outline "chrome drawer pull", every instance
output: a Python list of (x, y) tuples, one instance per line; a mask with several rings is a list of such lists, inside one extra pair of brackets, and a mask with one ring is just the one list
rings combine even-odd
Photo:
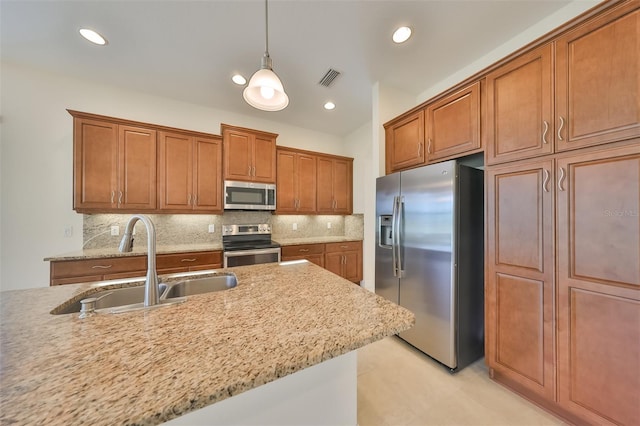
[(309, 252), (309, 249), (299, 249), (299, 252)]
[(189, 259), (190, 258), (184, 258), (186, 259), (181, 259), (181, 262), (194, 262), (198, 259), (193, 258)]
[(92, 266), (92, 269), (108, 269), (112, 267), (112, 265), (96, 265)]

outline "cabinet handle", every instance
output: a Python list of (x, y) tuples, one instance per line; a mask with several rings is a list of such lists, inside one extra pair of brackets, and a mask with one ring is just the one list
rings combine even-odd
[(198, 201), (197, 195), (194, 195), (193, 198), (193, 206), (197, 206), (197, 199)]
[(115, 203), (114, 202), (115, 195), (115, 191), (112, 190), (111, 193), (111, 204)]
[(186, 259), (181, 259), (181, 262), (194, 262), (198, 259), (192, 258), (184, 258)]
[(432, 142), (431, 138), (429, 138), (428, 143), (427, 153), (430, 154), (431, 154), (431, 148)]
[(256, 174), (256, 169), (254, 165), (253, 167), (253, 175), (255, 178)]
[(344, 249), (348, 248), (350, 246), (346, 245), (341, 245), (340, 247)]
[(559, 140), (562, 141), (564, 140), (561, 135), (561, 132), (564, 126), (564, 118), (561, 116), (559, 116), (560, 121), (560, 125), (558, 129), (557, 135)]
[(418, 145), (418, 152), (417, 156), (419, 157), (421, 156), (422, 148), (422, 142), (419, 142)]
[(548, 170), (544, 169), (544, 179), (542, 187), (543, 187), (544, 192), (549, 192), (547, 186), (549, 179), (550, 175)]
[(124, 192), (120, 191), (119, 192), (118, 204), (121, 204), (122, 203), (123, 193)]
[(92, 269), (108, 269), (112, 267), (114, 265), (96, 265), (92, 266)]
[(299, 252), (309, 252), (309, 249), (299, 249)]
[(563, 168), (561, 166), (560, 168), (560, 177), (558, 183), (558, 187), (560, 191), (564, 191), (564, 189), (562, 185), (565, 178), (565, 172)]
[(248, 176), (252, 176), (252, 167), (250, 164), (248, 167)]
[(549, 128), (549, 125), (547, 121), (545, 120), (543, 121), (544, 127), (542, 138), (543, 144), (548, 144), (548, 141), (546, 140), (546, 136), (548, 132)]
[(187, 205), (191, 205), (191, 194), (188, 194), (188, 198)]

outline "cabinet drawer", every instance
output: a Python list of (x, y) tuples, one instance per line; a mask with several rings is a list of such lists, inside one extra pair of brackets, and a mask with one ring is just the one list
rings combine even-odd
[(327, 253), (347, 251), (359, 250), (361, 246), (361, 241), (350, 241), (352, 242), (331, 243), (325, 244), (325, 252)]
[(306, 244), (302, 245), (285, 246), (281, 247), (281, 257), (294, 256), (304, 256), (312, 254), (324, 254), (324, 244)]
[(146, 256), (133, 256), (131, 257), (94, 259), (86, 260), (58, 261), (51, 262), (51, 278), (60, 278), (84, 276), (105, 275), (109, 275), (122, 272), (139, 271), (146, 271), (147, 263)]
[(194, 252), (157, 255), (157, 269), (163, 269), (189, 267), (204, 265), (218, 264), (222, 262), (222, 256), (220, 251), (216, 251), (212, 252)]

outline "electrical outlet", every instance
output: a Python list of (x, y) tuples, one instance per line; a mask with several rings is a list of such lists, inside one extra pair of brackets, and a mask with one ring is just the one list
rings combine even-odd
[(208, 232), (211, 233), (215, 233), (215, 224), (209, 224), (208, 227)]
[(73, 226), (69, 225), (66, 225), (64, 229), (64, 236), (65, 238), (69, 238), (73, 236)]
[(298, 223), (293, 223), (292, 228), (292, 230), (296, 231), (298, 229), (297, 224)]
[(119, 226), (115, 225), (114, 225), (110, 227), (110, 230), (111, 236), (118, 236), (119, 234)]
[(327, 222), (327, 229), (331, 229), (332, 224), (330, 223), (332, 222)]

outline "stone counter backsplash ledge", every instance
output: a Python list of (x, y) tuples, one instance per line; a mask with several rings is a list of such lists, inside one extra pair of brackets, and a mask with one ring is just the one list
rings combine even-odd
[[(324, 237), (338, 237), (342, 236), (359, 240), (363, 238), (364, 220), (362, 213), (348, 216), (322, 215), (273, 215), (268, 212), (229, 211), (221, 215), (148, 215), (156, 226), (157, 245), (201, 244), (212, 243), (222, 244), (221, 225), (268, 223), (272, 226), (273, 240), (283, 239)], [(87, 249), (117, 247), (121, 239), (131, 214), (84, 214), (83, 219), (83, 248)], [(143, 225), (135, 224), (135, 239), (146, 244), (146, 232)], [(111, 236), (111, 226), (119, 226), (119, 235)], [(215, 231), (209, 234), (209, 225), (214, 225)], [(294, 222), (297, 226), (297, 230), (293, 230)]]

